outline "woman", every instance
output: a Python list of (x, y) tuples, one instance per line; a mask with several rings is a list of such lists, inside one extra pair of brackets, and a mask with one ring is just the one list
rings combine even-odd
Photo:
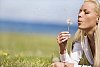
[[(60, 49), (60, 58), (61, 62), (56, 62), (52, 64), (52, 67), (82, 67), (82, 66), (86, 65), (86, 67), (90, 66), (89, 67), (95, 66), (93, 67), (100, 67), (100, 51), (99, 53), (100, 49), (100, 3), (93, 0), (88, 0), (86, 1), (85, 1), (81, 8), (79, 12), (78, 19), (78, 31), (76, 32), (74, 40), (72, 46), (72, 53), (71, 51), (70, 56), (68, 53), (66, 47), (67, 42), (70, 37), (70, 33), (68, 32), (62, 32), (58, 35), (57, 39)], [(84, 63), (80, 65), (80, 62), (82, 60), (83, 62)], [(85, 63), (87, 59), (88, 63), (87, 65), (87, 63), (85, 64), (84, 61)], [(84, 56), (85, 58), (85, 59), (83, 58)]]

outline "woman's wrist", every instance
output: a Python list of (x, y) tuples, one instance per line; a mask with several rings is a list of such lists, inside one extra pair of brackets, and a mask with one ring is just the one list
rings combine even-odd
[(66, 53), (66, 44), (59, 44), (60, 48), (60, 54), (62, 54)]
[(61, 50), (60, 48), (60, 54), (65, 54), (66, 53), (66, 49)]

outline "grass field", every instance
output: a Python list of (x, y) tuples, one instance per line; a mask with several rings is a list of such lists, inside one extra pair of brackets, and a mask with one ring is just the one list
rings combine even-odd
[(10, 32), (6, 33), (8, 32), (4, 33), (4, 32), (2, 33), (1, 31), (0, 36), (0, 67), (48, 67), (52, 62), (52, 58), (54, 57), (58, 57), (59, 55), (58, 56), (59, 52), (59, 48), (56, 41), (57, 41), (56, 38), (56, 36), (49, 35), (41, 34), (43, 35), (37, 34), (30, 33), (32, 34), (30, 34), (26, 33), (28, 34), (24, 33), (16, 33), (12, 32), (12, 33)]

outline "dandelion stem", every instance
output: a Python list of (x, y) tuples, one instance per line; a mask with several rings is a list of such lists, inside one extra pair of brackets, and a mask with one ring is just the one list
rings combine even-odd
[(67, 31), (70, 32), (70, 28), (71, 20), (69, 17), (67, 20)]
[(70, 32), (70, 22), (67, 27), (68, 27), (68, 32)]

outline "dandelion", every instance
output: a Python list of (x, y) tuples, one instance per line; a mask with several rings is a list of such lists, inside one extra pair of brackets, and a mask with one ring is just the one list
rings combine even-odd
[(70, 29), (70, 25), (72, 24), (72, 21), (69, 17), (66, 21), (68, 26), (67, 25), (68, 29), (67, 27), (69, 33)]

